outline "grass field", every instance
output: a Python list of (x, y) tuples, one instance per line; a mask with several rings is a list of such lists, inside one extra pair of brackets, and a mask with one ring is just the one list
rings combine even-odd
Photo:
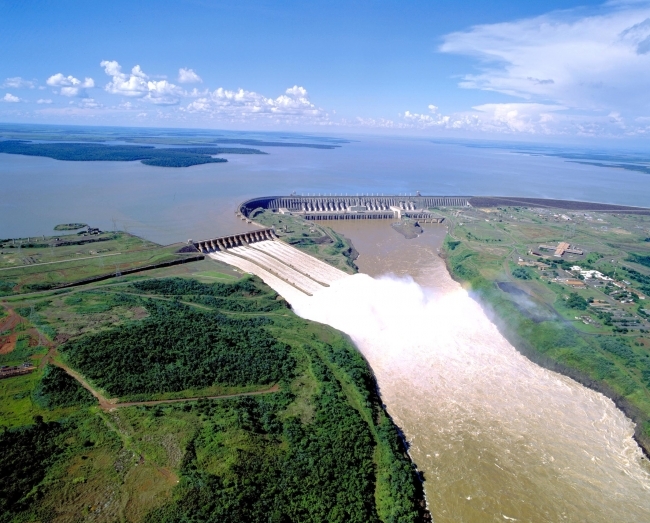
[[(650, 216), (567, 211), (519, 207), (503, 207), (496, 209), (443, 210), (451, 228), (445, 243), (445, 255), (452, 275), (469, 286), (484, 305), (493, 310), (501, 322), (500, 328), (515, 345), (535, 361), (569, 375), (613, 398), (622, 409), (637, 422), (636, 439), (650, 452), (650, 313), (650, 267), (643, 264), (650, 252)], [(554, 247), (564, 241), (583, 253), (566, 253), (560, 258), (544, 246)]]
[(44, 290), (90, 278), (106, 275), (117, 274), (130, 269), (174, 261), (192, 256), (197, 253), (177, 253), (184, 245), (161, 246), (124, 232), (115, 232), (89, 236), (81, 236), (74, 234), (46, 237), (0, 240), (0, 296)]

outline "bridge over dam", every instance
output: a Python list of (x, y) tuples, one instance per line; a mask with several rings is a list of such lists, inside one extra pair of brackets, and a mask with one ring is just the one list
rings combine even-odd
[(246, 219), (253, 219), (258, 210), (269, 210), (280, 213), (301, 216), (308, 220), (345, 220), (368, 219), (395, 219), (408, 218), (417, 219), (426, 223), (441, 223), (444, 219), (429, 210), (438, 207), (469, 207), (471, 197), (461, 196), (391, 196), (363, 195), (361, 196), (269, 196), (255, 198), (244, 202), (238, 206), (236, 213)]

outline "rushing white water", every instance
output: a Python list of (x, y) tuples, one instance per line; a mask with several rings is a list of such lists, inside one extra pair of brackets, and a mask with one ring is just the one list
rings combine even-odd
[(542, 369), (519, 354), (502, 336), (473, 299), (451, 279), (445, 292), (429, 292), (410, 279), (378, 278), (360, 274), (341, 281), (294, 305), (298, 315), (333, 326), (349, 334), (368, 360), (375, 373), (388, 410), (410, 440), (412, 456), (427, 478), (426, 491), (436, 521), (502, 521), (512, 518), (519, 521), (650, 521), (650, 476), (641, 464), (641, 451), (632, 439), (633, 425), (607, 398), (555, 373)]

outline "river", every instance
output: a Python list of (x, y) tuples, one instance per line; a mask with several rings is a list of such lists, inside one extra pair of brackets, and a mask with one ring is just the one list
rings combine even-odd
[(240, 232), (250, 229), (233, 215), (236, 205), (245, 199), (263, 195), (348, 193), (414, 194), (418, 189), (422, 194), (445, 195), (510, 195), (584, 200), (644, 206), (650, 201), (650, 174), (571, 163), (560, 158), (516, 154), (505, 150), (472, 148), (455, 145), (434, 144), (425, 139), (360, 137), (334, 150), (298, 148), (260, 147), (269, 155), (226, 155), (228, 163), (208, 164), (179, 169), (147, 166), (137, 162), (68, 162), (39, 157), (0, 154), (0, 239), (53, 233), (52, 228), (58, 223), (85, 222), (104, 230), (123, 229), (163, 244)]
[(427, 226), (424, 235), (408, 241), (383, 222), (366, 223), (338, 222), (333, 227), (352, 239), (360, 255), (357, 262), (363, 274), (346, 279), (300, 303), (296, 311), (304, 317), (331, 325), (349, 334), (369, 362), (376, 375), (384, 403), (410, 443), (410, 454), (426, 478), (425, 491), (434, 520), (439, 523), (515, 521), (530, 522), (650, 522), (650, 465), (633, 439), (633, 426), (612, 401), (570, 379), (537, 366), (518, 353), (498, 331), (479, 306), (448, 273), (437, 253), (446, 231), (444, 226)]

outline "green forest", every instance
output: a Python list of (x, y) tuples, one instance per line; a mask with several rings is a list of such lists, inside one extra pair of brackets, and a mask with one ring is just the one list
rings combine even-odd
[[(30, 375), (0, 381), (0, 404), (17, 415), (5, 417), (0, 430), (0, 523), (38, 520), (77, 521), (82, 516), (96, 521), (191, 522), (267, 521), (282, 522), (427, 522), (420, 476), (410, 460), (399, 432), (383, 408), (371, 370), (355, 348), (340, 332), (296, 317), (278, 295), (255, 277), (245, 277), (230, 283), (211, 283), (191, 277), (167, 277), (132, 281), (41, 298), (22, 297), (13, 309), (51, 327), (50, 339), (67, 339), (57, 349), (56, 365), (49, 364)], [(77, 370), (93, 388), (136, 403), (102, 405), (64, 368)], [(196, 390), (223, 390), (235, 395), (214, 400), (197, 394)], [(177, 400), (151, 405), (144, 401), (171, 393)]]
[(146, 145), (107, 145), (95, 143), (38, 143), (16, 140), (0, 141), (0, 153), (16, 154), (32, 156), (41, 156), (64, 161), (139, 161), (146, 165), (164, 167), (187, 167), (201, 164), (227, 162), (225, 158), (215, 158), (214, 155), (227, 154), (267, 154), (256, 149), (244, 148), (200, 147), (166, 148), (158, 148)]

